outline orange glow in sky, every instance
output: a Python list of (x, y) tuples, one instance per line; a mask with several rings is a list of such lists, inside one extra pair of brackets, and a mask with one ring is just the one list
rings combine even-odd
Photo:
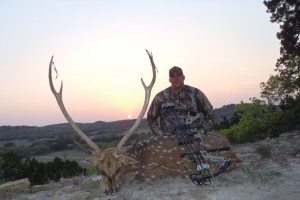
[(0, 107), (0, 125), (44, 125), (66, 122), (59, 109), (48, 83), (48, 67), (51, 56), (54, 55), (54, 61), (58, 71), (58, 79), (54, 80), (57, 90), (62, 79), (64, 83), (63, 98), (67, 109), (76, 122), (110, 121), (137, 117), (143, 104), (144, 92), (140, 79), (141, 77), (148, 85), (152, 77), (150, 62), (144, 49), (152, 51), (158, 71), (157, 80), (152, 91), (151, 101), (155, 94), (169, 86), (168, 71), (174, 65), (182, 67), (186, 78), (185, 83), (198, 88), (204, 92), (215, 108), (228, 104), (247, 100), (251, 97), (259, 97), (260, 93), (259, 83), (267, 80), (275, 67), (275, 62), (279, 55), (279, 43), (276, 37), (278, 26), (270, 23), (268, 14), (261, 0), (247, 1), (230, 0), (226, 1), (157, 1), (135, 1), (131, 0), (118, 2), (105, 0), (101, 1), (29, 1), (23, 2), (8, 1), (0, 3), (0, 24), (2, 28), (0, 34), (0, 90), (1, 94)]

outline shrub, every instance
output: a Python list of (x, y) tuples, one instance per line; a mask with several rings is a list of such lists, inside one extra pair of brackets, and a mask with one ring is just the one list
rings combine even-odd
[(257, 152), (261, 157), (261, 158), (265, 159), (263, 158), (269, 158), (271, 156), (271, 152), (272, 148), (270, 145), (260, 145), (254, 150), (256, 150), (256, 154)]
[(100, 142), (102, 141), (97, 141), (96, 144), (102, 149), (106, 149), (112, 147), (116, 147), (119, 141), (117, 140), (110, 140), (112, 141)]
[(30, 154), (33, 155), (38, 155), (48, 153), (50, 150), (50, 146), (44, 143), (38, 143), (34, 145), (30, 148)]
[(8, 142), (4, 144), (3, 147), (7, 148), (12, 147), (16, 147), (15, 143), (11, 142)]
[(139, 182), (145, 182), (146, 179), (145, 176), (144, 176), (140, 173), (139, 173), (135, 175), (135, 180)]
[(277, 136), (280, 132), (288, 129), (285, 126), (285, 113), (273, 106), (267, 104), (263, 101), (255, 98), (253, 98), (251, 103), (242, 103), (238, 105), (236, 110), (237, 114), (240, 118), (238, 123), (232, 126), (228, 129), (218, 131), (223, 135), (227, 136), (231, 142), (240, 143), (251, 142), (255, 141), (269, 137)]
[(88, 165), (90, 166), (86, 167), (86, 174), (90, 175), (91, 174), (97, 174), (98, 172), (98, 166), (92, 165)]
[(64, 161), (59, 158), (55, 158), (54, 161), (47, 163), (41, 163), (33, 159), (27, 159), (23, 162), (23, 157), (13, 152), (0, 152), (0, 182), (12, 181), (24, 178), (29, 178), (31, 185), (42, 184), (46, 183), (49, 180), (58, 181), (62, 177), (66, 178), (76, 176), (82, 174), (86, 174), (86, 170), (80, 167), (77, 162), (68, 160)]
[(24, 165), (22, 160), (23, 158), (19, 155), (11, 151), (9, 152), (0, 152), (0, 155), (2, 162), (0, 170), (2, 175), (2, 177), (5, 182), (7, 181), (11, 181), (20, 179), (25, 178), (24, 174), (25, 170)]

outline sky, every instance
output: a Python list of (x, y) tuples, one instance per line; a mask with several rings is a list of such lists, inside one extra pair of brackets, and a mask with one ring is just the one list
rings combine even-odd
[(141, 77), (148, 85), (152, 77), (151, 66), (145, 48), (152, 52), (158, 72), (156, 82), (152, 91), (150, 102), (158, 92), (170, 86), (168, 72), (172, 66), (180, 66), (186, 75), (185, 84), (198, 88), (205, 93), (215, 109), (231, 103), (247, 102), (252, 97), (260, 97), (260, 83), (266, 81), (275, 68), (276, 60), (279, 56), (279, 42), (276, 36), (280, 26), (271, 23), (262, 0), (184, 0), (154, 0), (148, 1), (118, 0), (0, 0), (0, 125), (22, 125), (41, 126), (66, 122), (49, 87), (48, 76), (49, 61), (53, 54), (59, 78), (53, 80), (58, 91), (61, 80), (64, 84), (63, 93), (64, 104), (74, 121), (85, 123), (99, 121), (112, 121), (137, 117), (144, 102), (144, 91), (140, 79)]

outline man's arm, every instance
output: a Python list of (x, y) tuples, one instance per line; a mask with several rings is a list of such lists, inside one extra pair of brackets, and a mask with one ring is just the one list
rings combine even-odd
[(202, 91), (198, 90), (197, 95), (197, 101), (198, 109), (202, 112), (205, 117), (207, 122), (208, 122), (208, 125), (212, 127), (214, 118), (213, 111), (213, 107), (212, 105), (206, 96)]
[(149, 126), (151, 130), (154, 135), (163, 135), (163, 133), (161, 129), (160, 128), (159, 124), (158, 119), (160, 116), (161, 108), (161, 104), (160, 104), (158, 95), (156, 95), (153, 100), (148, 111), (147, 116), (147, 121)]

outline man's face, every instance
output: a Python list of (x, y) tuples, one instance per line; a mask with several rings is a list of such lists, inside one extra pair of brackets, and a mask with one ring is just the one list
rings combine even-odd
[(185, 79), (184, 75), (177, 73), (173, 73), (172, 76), (170, 76), (169, 80), (171, 84), (172, 87), (175, 88), (179, 88), (183, 86), (184, 85), (184, 81)]

